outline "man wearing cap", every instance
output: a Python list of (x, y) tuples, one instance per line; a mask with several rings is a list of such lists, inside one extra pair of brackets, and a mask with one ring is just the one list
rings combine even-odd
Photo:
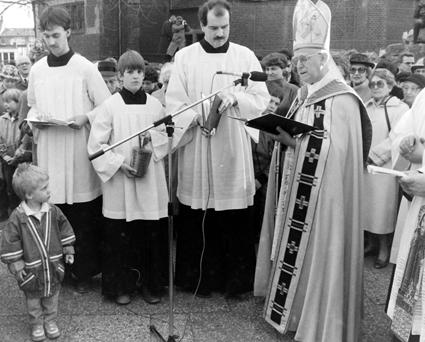
[[(283, 167), (283, 174), (274, 233), (262, 232), (258, 254), (255, 294), (266, 294), (265, 320), (280, 332), (295, 331), (295, 340), (305, 342), (325, 342), (334, 341), (357, 342), (360, 334), (363, 293), (363, 230), (361, 224), (361, 195), (363, 172), (371, 142), (371, 124), (362, 101), (343, 79), (329, 52), (330, 8), (322, 1), (299, 0), (294, 12), (294, 56), (303, 85), (287, 117), (315, 127), (313, 132), (294, 137), (282, 130), (275, 138), (288, 146)], [(270, 279), (267, 272), (266, 258), (273, 261)], [(257, 278), (271, 280), (259, 284)], [(314, 22), (314, 30), (310, 27)]]
[(425, 71), (424, 58), (420, 58), (416, 63), (412, 65), (411, 70), (412, 73), (415, 74), (420, 74), (425, 75)]
[(371, 62), (368, 56), (364, 54), (353, 54), (350, 58), (350, 73), (351, 85), (356, 92), (363, 101), (365, 103), (372, 98), (372, 93), (369, 87), (369, 78), (375, 65), (373, 62)]
[(21, 56), (17, 58), (16, 63), (17, 68), (19, 72), (20, 78), (16, 83), (16, 88), (21, 90), (23, 91), (27, 89), (30, 70), (32, 65), (30, 59), (26, 56)]
[(119, 87), (118, 74), (116, 65), (117, 64), (112, 61), (108, 61), (104, 60), (106, 61), (100, 61), (97, 63), (99, 72), (100, 72), (111, 94), (113, 94), (119, 91)]
[(95, 65), (80, 55), (73, 52), (68, 43), (71, 32), (71, 17), (65, 8), (58, 6), (45, 8), (39, 19), (42, 36), (51, 53), (41, 59), (31, 68), (28, 89), (28, 103), (31, 108), (27, 117), (33, 119), (50, 117), (69, 122), (68, 126), (47, 126), (33, 123), (34, 139), (37, 144), (37, 162), (49, 175), (51, 194), (50, 201), (58, 206), (70, 221), (77, 239), (75, 246), (76, 253), (71, 272), (78, 278), (77, 291), (82, 293), (88, 291), (88, 280), (94, 275), (100, 272), (100, 242), (102, 219), (101, 211), (102, 203), (102, 193), (101, 182), (88, 158), (87, 144), (89, 136), (89, 120), (93, 121), (96, 113), (95, 108), (103, 103), (110, 95), (107, 87)]
[(425, 86), (425, 76), (418, 74), (411, 74), (406, 78), (402, 79), (402, 83), (401, 87), (403, 91), (404, 97), (403, 101), (410, 107), (412, 107), (412, 105), (417, 96)]

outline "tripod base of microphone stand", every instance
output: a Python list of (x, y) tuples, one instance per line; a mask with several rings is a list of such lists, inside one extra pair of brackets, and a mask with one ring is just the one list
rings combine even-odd
[(178, 336), (169, 336), (167, 341), (162, 335), (161, 335), (154, 325), (150, 325), (149, 327), (150, 331), (156, 335), (161, 341), (166, 342), (176, 342), (176, 338), (178, 338)]

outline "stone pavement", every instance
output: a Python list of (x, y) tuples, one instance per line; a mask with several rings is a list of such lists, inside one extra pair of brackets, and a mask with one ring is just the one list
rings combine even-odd
[[(62, 342), (89, 342), (93, 341), (106, 342), (161, 342), (161, 340), (149, 331), (149, 326), (154, 325), (167, 341), (169, 332), (168, 323), (168, 295), (157, 305), (146, 304), (140, 294), (134, 296), (130, 305), (119, 306), (101, 295), (101, 278), (97, 277), (92, 280), (89, 293), (83, 294), (75, 293), (71, 279), (66, 279), (63, 284), (59, 302), (59, 310), (58, 325), (63, 335), (55, 341)], [(233, 342), (245, 341), (280, 342), (294, 341), (292, 332), (282, 336), (262, 319), (264, 299), (255, 297), (250, 293), (245, 295), (240, 299), (225, 299), (220, 293), (213, 293), (213, 298), (207, 299), (193, 298), (192, 294), (178, 291), (175, 293), (174, 312), (174, 334), (179, 336), (175, 341), (192, 342), (214, 341)], [(384, 312), (391, 267), (379, 270), (373, 269), (373, 258), (369, 257), (365, 262), (365, 295), (364, 300), (365, 310), (360, 342), (382, 342), (391, 341), (390, 322)], [(18, 289), (14, 278), (9, 274), (5, 265), (1, 263), (0, 268), (0, 342), (31, 341), (22, 292)]]

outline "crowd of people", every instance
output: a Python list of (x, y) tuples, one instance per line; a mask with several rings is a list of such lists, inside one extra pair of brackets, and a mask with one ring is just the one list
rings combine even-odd
[[(422, 288), (425, 180), (422, 169), (425, 138), (422, 111), (425, 99), (425, 59), (417, 59), (407, 49), (396, 57), (349, 51), (335, 54), (330, 51), (331, 9), (322, 1), (299, 1), (294, 12), (294, 47), (284, 47), (261, 58), (245, 47), (229, 41), (231, 7), (226, 0), (210, 0), (199, 8), (199, 21), (205, 38), (186, 47), (184, 36), (191, 29), (182, 17), (172, 15), (164, 24), (160, 46), (166, 64), (152, 67), (138, 51), (128, 50), (119, 57), (93, 63), (70, 48), (71, 18), (63, 7), (47, 7), (38, 20), (42, 36), (28, 56), (20, 56), (14, 65), (2, 65), (0, 76), (0, 186), (0, 221), (8, 221), (2, 233), (0, 256), (24, 292), (33, 341), (61, 336), (56, 322), (61, 280), (68, 274), (74, 278), (76, 292), (87, 293), (91, 277), (102, 274), (102, 295), (121, 305), (128, 305), (137, 290), (150, 305), (160, 302), (168, 281), (167, 217), (169, 213), (168, 174), (173, 181), (171, 196), (176, 226), (175, 282), (177, 290), (193, 292), (197, 297), (210, 298), (215, 291), (231, 298), (250, 291), (266, 300), (264, 319), (280, 332), (294, 331), (297, 342), (358, 341), (363, 303), (363, 258), (374, 254), (376, 270), (396, 264), (389, 291), (387, 313), (391, 318), (394, 341), (417, 341), (425, 339)], [(243, 123), (270, 113), (311, 127), (308, 133), (293, 136), (279, 125), (273, 134), (249, 128)], [(219, 70), (265, 72), (268, 81), (238, 80), (233, 75), (216, 75)], [(171, 144), (164, 125), (136, 134), (158, 120), (179, 112), (173, 119), (176, 127)], [(404, 171), (403, 176), (367, 173), (368, 166)], [(219, 120), (213, 129), (209, 125), (212, 116)], [(124, 138), (137, 134), (137, 138), (121, 143)], [(168, 165), (167, 154), (172, 153), (172, 165)], [(205, 100), (205, 96), (215, 93), (215, 97)]]

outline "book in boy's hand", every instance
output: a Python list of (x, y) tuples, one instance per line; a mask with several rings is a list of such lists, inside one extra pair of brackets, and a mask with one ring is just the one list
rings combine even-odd
[(285, 131), (292, 136), (312, 131), (317, 129), (316, 127), (305, 124), (300, 122), (285, 118), (279, 115), (273, 113), (269, 113), (261, 116), (257, 118), (249, 120), (242, 118), (233, 117), (229, 116), (231, 118), (240, 120), (245, 122), (246, 126), (254, 128), (273, 134), (278, 135), (277, 127), (281, 127)]

